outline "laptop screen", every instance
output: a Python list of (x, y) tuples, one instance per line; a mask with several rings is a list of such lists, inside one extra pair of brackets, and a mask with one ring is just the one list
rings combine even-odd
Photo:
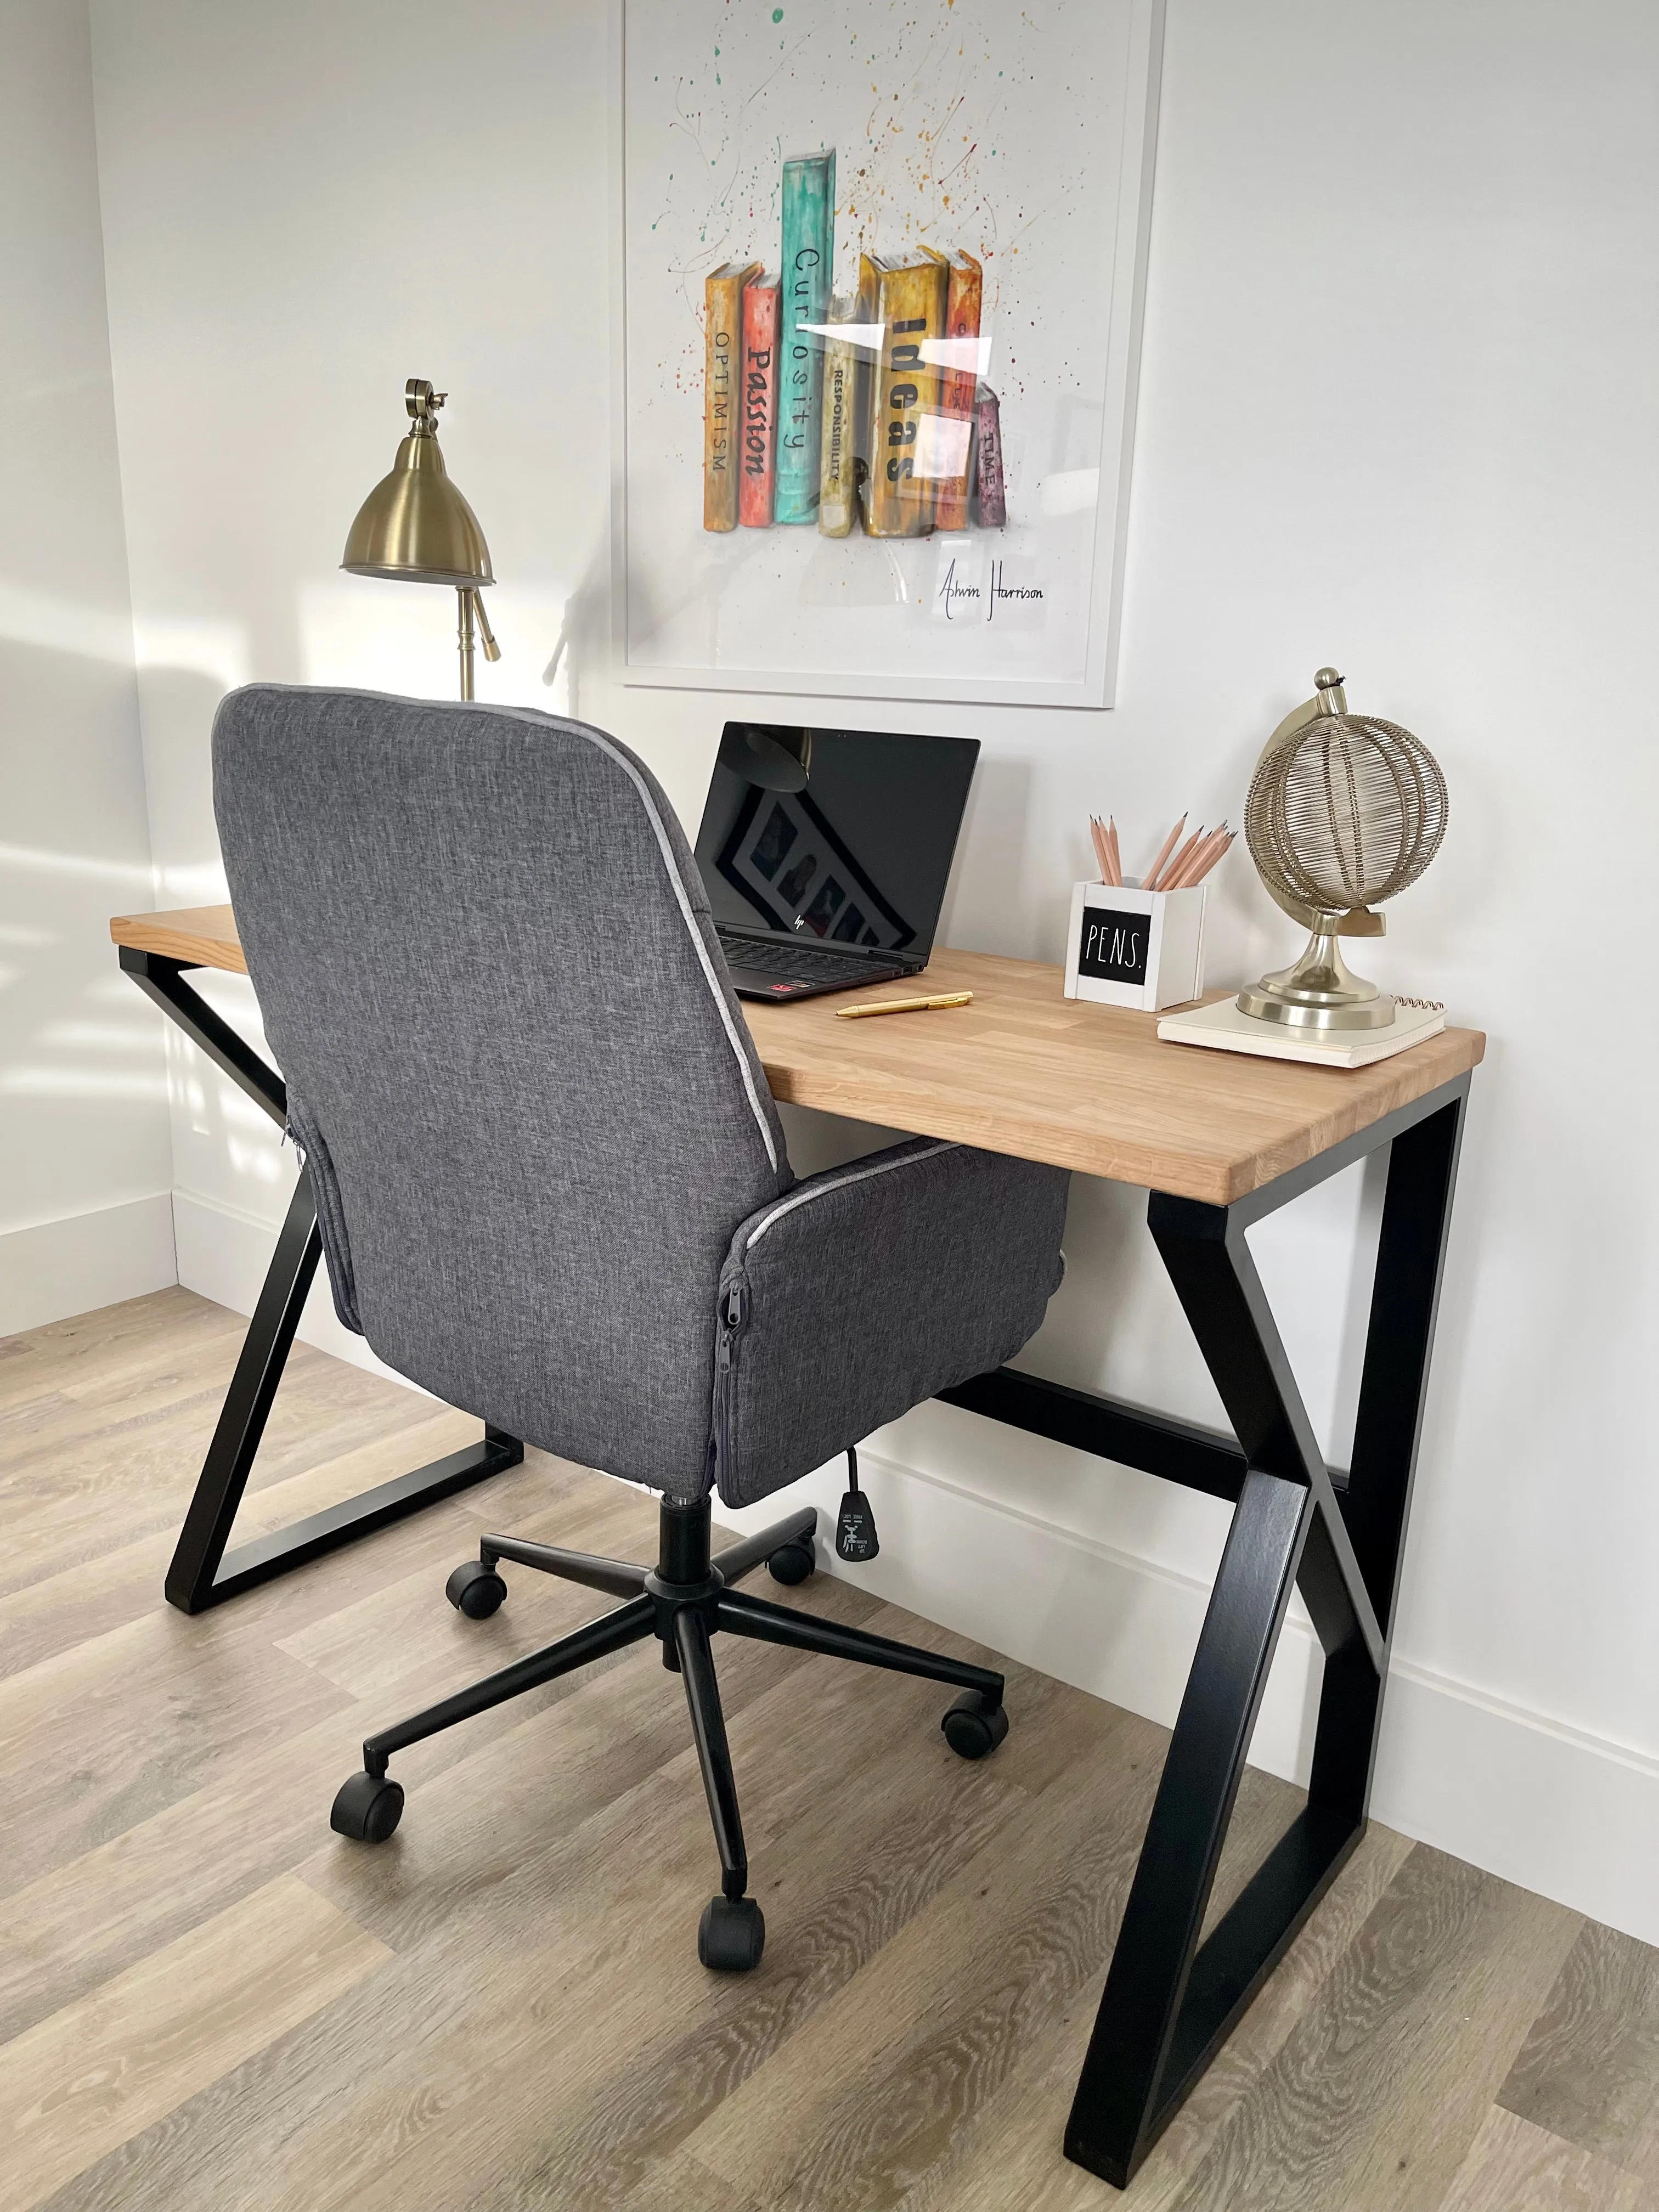
[(931, 951), (979, 748), (978, 739), (732, 722), (726, 724), (695, 851), (716, 921), (726, 927), (925, 957)]

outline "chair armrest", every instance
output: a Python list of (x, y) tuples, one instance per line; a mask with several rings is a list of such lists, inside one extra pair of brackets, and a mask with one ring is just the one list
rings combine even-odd
[(916, 1139), (805, 1180), (750, 1217), (735, 1233), (720, 1278), (714, 1401), (716, 1482), (727, 1504), (744, 1505), (788, 1484), (939, 1390), (998, 1366), (1033, 1335), (1064, 1270), (1060, 1248), (1070, 1179), (1064, 1170), (940, 1140)]

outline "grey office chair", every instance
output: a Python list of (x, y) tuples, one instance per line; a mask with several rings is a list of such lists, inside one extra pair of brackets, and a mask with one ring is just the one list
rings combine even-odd
[(734, 1586), (763, 1562), (786, 1583), (812, 1571), (815, 1514), (808, 1508), (711, 1557), (709, 1491), (742, 1506), (784, 1487), (938, 1390), (995, 1366), (1032, 1335), (1059, 1281), (1066, 1177), (1061, 1171), (947, 1142), (913, 1139), (834, 1171), (795, 1180), (772, 1098), (730, 984), (696, 867), (659, 788), (641, 762), (599, 731), (533, 712), (257, 685), (226, 699), (214, 727), (215, 804), (240, 937), (314, 1188), (337, 1311), (386, 1362), (445, 1401), (562, 1456), (648, 1485), (662, 1494), (659, 1559), (648, 1568), (493, 1534), (448, 1581), (449, 1600), (474, 1619), (501, 1605), (504, 1562), (556, 1574), (624, 1601), (595, 1622), (371, 1739), (331, 1813), (337, 1831), (370, 1844), (392, 1834), (404, 1802), (387, 1761), (404, 1747), (637, 1640), (657, 1638), (665, 1666), (682, 1674), (723, 1872), (698, 1936), (705, 1965), (742, 1971), (760, 1960), (764, 1923), (753, 1900), (710, 1644), (718, 1630), (939, 1680), (963, 1692), (942, 1723), (954, 1751), (980, 1758), (1006, 1735), (1001, 1675), (769, 1603)]

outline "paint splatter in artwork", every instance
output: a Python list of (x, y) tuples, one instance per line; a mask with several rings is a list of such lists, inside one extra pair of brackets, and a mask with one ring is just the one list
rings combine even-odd
[[(1025, 438), (1042, 437), (1047, 466), (1073, 434), (1067, 428), (1095, 377), (1106, 337), (1096, 318), (1049, 314), (1055, 276), (1068, 283), (1099, 246), (1088, 150), (1099, 129), (1091, 98), (1066, 82), (1074, 70), (1054, 65), (1055, 43), (1073, 52), (1076, 34), (1061, 20), (1094, 0), (1051, 0), (1025, 9), (1000, 0), (823, 0), (792, 15), (763, 0), (672, 0), (673, 34), (657, 43), (649, 155), (630, 115), (627, 222), (648, 225), (673, 283), (672, 306), (656, 292), (643, 362), (633, 336), (648, 326), (630, 316), (630, 407), (664, 422), (673, 462), (696, 471), (708, 413), (709, 276), (724, 265), (759, 265), (775, 285), (780, 276), (784, 161), (833, 150), (837, 194), (832, 222), (833, 313), (850, 312), (861, 252), (915, 264), (922, 251), (974, 257), (982, 267), (980, 379), (1003, 424), (1035, 389), (1046, 409), (1040, 418), (1014, 412), (1006, 476), (1012, 505)], [(630, 0), (629, 21), (651, 21), (659, 1)], [(991, 438), (1002, 474), (1002, 438), (993, 416)]]
[[(647, 223), (654, 231), (673, 210), (673, 231), (694, 242), (674, 264), (684, 318), (660, 365), (666, 382), (686, 392), (701, 388), (703, 277), (726, 259), (775, 263), (782, 158), (836, 146), (838, 156), (835, 257), (840, 292), (861, 250), (900, 256), (924, 246), (966, 248), (984, 263), (986, 317), (1000, 325), (999, 373), (1012, 392), (1023, 390), (1027, 344), (1017, 333), (1037, 324), (1006, 295), (1022, 240), (1036, 228), (1070, 221), (1085, 167), (1082, 153), (1048, 180), (1043, 204), (1010, 205), (1002, 185), (999, 122), (1012, 100), (1054, 107), (1055, 122), (1084, 123), (1083, 102), (1065, 87), (1063, 100), (1036, 81), (1036, 64), (1011, 59), (1009, 40), (1033, 17), (998, 0), (892, 0), (871, 32), (871, 10), (820, 5), (770, 48), (732, 43), (743, 7), (720, 0), (709, 6), (708, 64), (676, 79), (672, 132), (694, 151), (690, 178), (704, 177), (711, 189), (689, 206), (682, 195), (696, 183), (668, 175)], [(813, 142), (784, 143), (769, 113), (779, 105), (798, 110), (800, 87), (811, 87), (823, 121)], [(848, 114), (842, 58), (854, 58), (867, 89), (861, 110)], [(786, 10), (774, 7), (769, 20), (781, 27)]]

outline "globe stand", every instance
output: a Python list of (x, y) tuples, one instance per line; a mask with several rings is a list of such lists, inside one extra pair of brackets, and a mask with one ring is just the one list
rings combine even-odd
[(1394, 1023), (1397, 1001), (1347, 968), (1338, 940), (1342, 937), (1381, 935), (1387, 925), (1373, 908), (1418, 879), (1438, 848), (1446, 822), (1445, 784), (1433, 757), (1410, 732), (1378, 718), (1350, 714), (1340, 672), (1327, 665), (1315, 674), (1316, 695), (1280, 721), (1260, 756), (1245, 804), (1246, 841), (1265, 888), (1282, 910), (1311, 931), (1298, 959), (1239, 993), (1236, 1004), (1246, 1017), (1316, 1033), (1375, 1030)]
[(1319, 915), (1305, 947), (1296, 962), (1241, 992), (1236, 1003), (1247, 1016), (1289, 1026), (1325, 1031), (1368, 1030), (1388, 1026), (1395, 1018), (1395, 1000), (1346, 967), (1336, 930), (1341, 915)]

